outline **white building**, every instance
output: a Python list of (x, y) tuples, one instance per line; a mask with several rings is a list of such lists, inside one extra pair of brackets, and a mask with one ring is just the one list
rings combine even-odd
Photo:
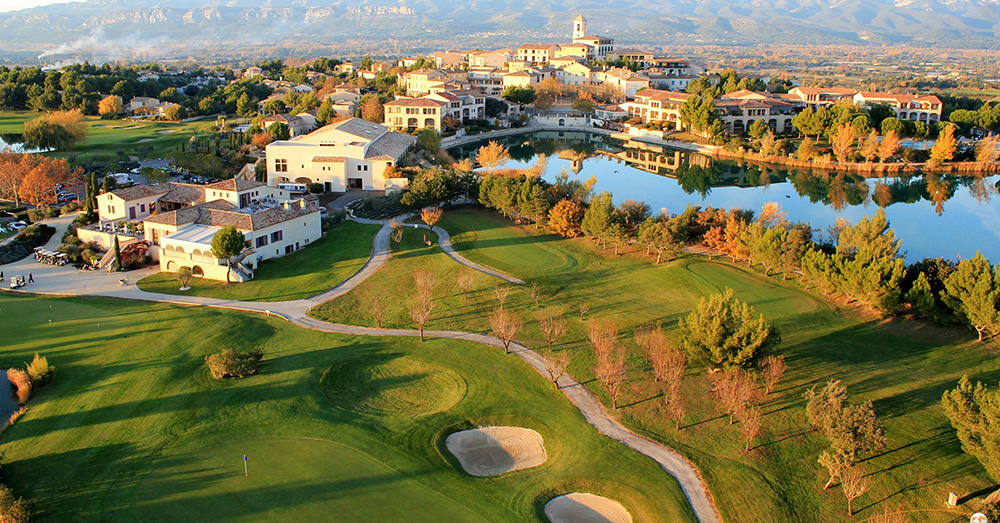
[(309, 134), (296, 137), (289, 140), (273, 142), (266, 147), (267, 177), (269, 186), (276, 186), (280, 183), (322, 183), (326, 192), (342, 192), (352, 188), (362, 188), (366, 190), (386, 190), (385, 170), (394, 166), (416, 142), (415, 137), (389, 131), (387, 127), (357, 118), (351, 118), (321, 128)]
[(587, 34), (587, 21), (581, 13), (573, 22), (573, 43), (578, 44), (582, 43), (592, 47), (592, 53), (590, 58), (597, 59), (605, 59), (609, 53), (614, 52), (614, 39), (607, 37)]

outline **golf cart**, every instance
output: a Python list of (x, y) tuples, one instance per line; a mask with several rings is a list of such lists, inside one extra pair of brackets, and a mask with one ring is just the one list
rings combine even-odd
[(25, 286), (25, 281), (26, 281), (24, 276), (13, 276), (10, 281), (10, 289), (17, 289), (21, 287)]

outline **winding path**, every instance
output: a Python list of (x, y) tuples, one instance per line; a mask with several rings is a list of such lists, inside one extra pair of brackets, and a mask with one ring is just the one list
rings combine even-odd
[[(329, 323), (307, 316), (312, 308), (349, 292), (380, 269), (389, 258), (391, 229), (388, 222), (351, 218), (358, 222), (383, 225), (374, 237), (372, 255), (360, 270), (337, 286), (309, 298), (282, 302), (249, 302), (190, 296), (178, 296), (140, 291), (133, 283), (120, 285), (121, 273), (85, 272), (67, 266), (59, 267), (39, 264), (30, 257), (1, 267), (7, 276), (34, 273), (36, 281), (17, 292), (48, 295), (99, 296), (239, 310), (277, 315), (299, 326), (319, 331), (352, 335), (417, 337), (419, 332), (408, 329), (384, 329)], [(671, 448), (635, 434), (609, 415), (597, 399), (580, 383), (571, 376), (565, 374), (556, 381), (559, 388), (580, 411), (588, 422), (601, 433), (655, 460), (666, 471), (676, 478), (688, 499), (697, 518), (703, 523), (720, 523), (721, 518), (696, 467), (689, 461)], [(523, 284), (523, 281), (470, 261), (455, 252), (446, 230), (434, 226), (442, 249), (457, 262), (511, 283)], [(492, 336), (458, 331), (426, 330), (424, 336), (468, 341), (502, 348), (500, 341)], [(534, 368), (538, 373), (547, 378), (544, 357), (516, 342), (511, 344), (511, 351)], [(62, 236), (74, 216), (70, 215), (47, 222), (56, 228), (56, 233), (46, 245), (47, 250), (60, 246)], [(142, 277), (156, 271), (146, 270), (127, 273), (130, 277)]]

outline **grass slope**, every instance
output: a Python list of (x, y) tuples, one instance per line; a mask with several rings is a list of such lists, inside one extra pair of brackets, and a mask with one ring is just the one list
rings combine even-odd
[[(185, 123), (177, 122), (154, 121), (104, 120), (94, 116), (85, 116), (84, 121), (88, 129), (87, 139), (71, 149), (52, 153), (53, 156), (71, 158), (77, 161), (108, 161), (118, 159), (117, 151), (123, 151), (126, 156), (140, 156), (141, 159), (165, 157), (183, 143), (187, 143), (192, 135), (211, 131), (215, 124), (214, 120), (201, 121)], [(23, 134), (24, 122), (37, 118), (41, 114), (33, 111), (0, 111), (0, 134)], [(139, 147), (151, 147), (149, 154), (144, 155), (139, 154)]]
[[(982, 467), (962, 449), (939, 405), (942, 392), (965, 374), (991, 384), (1000, 379), (1000, 365), (991, 346), (975, 344), (965, 332), (949, 333), (911, 323), (880, 324), (846, 312), (779, 276), (765, 277), (728, 263), (688, 256), (659, 266), (633, 256), (615, 256), (583, 239), (567, 240), (536, 232), (533, 228), (514, 226), (494, 213), (452, 210), (439, 223), (452, 234), (454, 248), (472, 260), (493, 266), (540, 287), (543, 307), (563, 311), (568, 333), (553, 349), (571, 354), (571, 372), (610, 407), (610, 402), (593, 376), (594, 359), (586, 339), (586, 324), (596, 318), (615, 320), (629, 351), (629, 375), (618, 416), (630, 427), (680, 450), (701, 467), (725, 521), (800, 521), (805, 513), (811, 521), (844, 521), (845, 501), (838, 487), (823, 492), (824, 471), (815, 460), (827, 444), (821, 436), (807, 430), (802, 397), (805, 388), (832, 379), (843, 380), (855, 401), (871, 400), (887, 427), (888, 447), (865, 463), (874, 486), (855, 505), (860, 520), (880, 513), (887, 504), (914, 510), (913, 521), (949, 521), (955, 516), (941, 511), (948, 492), (973, 493), (992, 484)], [(777, 350), (787, 358), (789, 372), (763, 405), (765, 433), (750, 453), (743, 452), (738, 427), (730, 425), (711, 400), (707, 375), (700, 369), (688, 368), (683, 395), (688, 414), (679, 432), (662, 414), (659, 390), (642, 355), (631, 340), (634, 328), (661, 322), (676, 341), (678, 319), (689, 313), (700, 297), (729, 287), (779, 327), (784, 340)], [(384, 326), (413, 328), (405, 308), (414, 292), (413, 269), (426, 266), (438, 274), (437, 305), (428, 327), (490, 332), (486, 315), (498, 305), (494, 290), (497, 280), (477, 274), (476, 287), (465, 302), (453, 283), (459, 266), (434, 247), (428, 247), (411, 234), (385, 268), (353, 292), (314, 310), (314, 315), (333, 321), (372, 325), (365, 305), (374, 293), (393, 297)], [(526, 288), (515, 288), (507, 300), (508, 307), (522, 311), (527, 321), (519, 340), (544, 351), (545, 346), (535, 321), (536, 308)], [(579, 304), (587, 304), (590, 310), (581, 321)]]
[[(519, 359), (479, 345), (456, 341), (336, 336), (298, 328), (280, 320), (238, 312), (103, 299), (54, 299), (0, 293), (0, 336), (9, 341), (0, 348), (0, 368), (23, 364), (38, 350), (57, 368), (55, 382), (30, 401), (28, 413), (0, 436), (6, 480), (16, 493), (34, 499), (39, 521), (178, 520), (240, 521), (328, 519), (386, 521), (539, 521), (545, 501), (558, 494), (583, 489), (620, 500), (639, 521), (693, 521), (679, 486), (652, 461), (595, 432), (566, 398)], [(465, 475), (443, 445), (450, 432), (488, 424), (511, 424), (532, 427), (544, 436), (550, 461), (537, 468), (485, 479)], [(210, 379), (202, 358), (222, 348), (262, 346), (266, 355), (259, 373), (243, 380), (220, 382)], [(411, 395), (439, 393), (447, 402), (424, 401), (414, 410)], [(450, 373), (448, 380), (424, 381), (440, 368)], [(242, 477), (243, 454), (249, 454), (250, 478)]]
[(301, 250), (279, 259), (266, 260), (255, 271), (254, 279), (246, 283), (234, 284), (206, 279), (192, 278), (189, 285), (192, 289), (181, 292), (179, 281), (175, 273), (161, 272), (142, 279), (137, 284), (143, 291), (179, 295), (189, 295), (246, 301), (284, 301), (305, 298), (323, 292), (347, 279), (361, 268), (371, 255), (373, 238), (380, 226), (347, 221), (332, 228), (323, 238)]

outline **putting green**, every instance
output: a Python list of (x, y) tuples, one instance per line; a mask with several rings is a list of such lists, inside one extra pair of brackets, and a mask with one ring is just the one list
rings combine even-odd
[[(132, 506), (134, 514), (139, 521), (242, 521), (255, 520), (312, 521), (485, 521), (485, 519), (463, 505), (394, 470), (363, 453), (333, 441), (306, 438), (270, 437), (234, 441), (189, 454), (165, 457), (159, 467), (144, 478), (133, 491)], [(249, 476), (244, 476), (242, 457), (248, 455)]]
[(391, 415), (424, 416), (448, 410), (464, 397), (467, 389), (464, 379), (452, 370), (407, 356), (388, 354), (381, 354), (375, 357), (355, 358), (340, 362), (327, 370), (321, 379), (323, 390), (333, 403), (343, 409), (361, 414), (377, 416)]

